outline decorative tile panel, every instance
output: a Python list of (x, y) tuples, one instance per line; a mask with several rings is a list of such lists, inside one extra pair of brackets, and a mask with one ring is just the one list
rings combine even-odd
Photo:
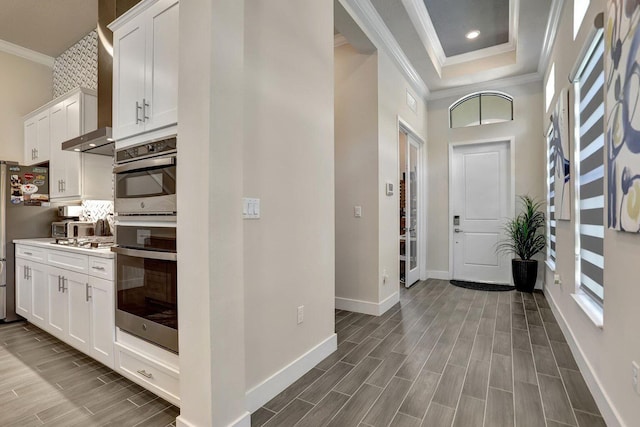
[(83, 210), (82, 217), (83, 220), (94, 222), (100, 219), (107, 219), (107, 220), (112, 231), (114, 230), (114, 219), (113, 215), (114, 211), (114, 203), (110, 200), (83, 200), (82, 203)]
[(55, 59), (53, 70), (53, 82), (54, 98), (62, 95), (77, 87), (83, 87), (97, 90), (98, 39), (97, 32), (94, 30), (82, 39), (68, 49)]

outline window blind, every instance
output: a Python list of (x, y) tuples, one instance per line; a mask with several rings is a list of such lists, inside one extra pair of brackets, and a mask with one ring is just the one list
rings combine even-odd
[(603, 65), (604, 41), (600, 32), (599, 39), (594, 45), (594, 49), (587, 54), (578, 78), (577, 84), (579, 96), (578, 121), (579, 149), (576, 174), (578, 178), (577, 187), (579, 206), (577, 218), (579, 242), (579, 280), (581, 289), (602, 304), (604, 297), (604, 284), (603, 280), (604, 260), (603, 244), (604, 232), (604, 76)]
[(554, 197), (555, 157), (552, 142), (553, 129), (550, 129), (547, 135), (546, 142), (547, 140), (547, 260), (551, 267), (555, 268), (556, 252), (556, 229), (555, 210)]

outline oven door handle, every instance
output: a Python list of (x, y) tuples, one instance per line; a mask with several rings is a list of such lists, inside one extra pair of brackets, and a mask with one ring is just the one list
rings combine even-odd
[(117, 254), (140, 258), (144, 258), (161, 260), (172, 261), (177, 261), (177, 253), (172, 253), (151, 251), (131, 249), (127, 248), (115, 247), (111, 247), (111, 251)]
[(133, 162), (113, 167), (113, 172), (116, 174), (124, 172), (134, 171), (138, 170), (154, 168), (164, 166), (170, 166), (176, 164), (176, 155), (169, 157), (146, 159)]

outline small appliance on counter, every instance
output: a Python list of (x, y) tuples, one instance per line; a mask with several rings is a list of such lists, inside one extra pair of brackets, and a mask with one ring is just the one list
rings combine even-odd
[(66, 221), (61, 221), (53, 222), (51, 226), (51, 234), (54, 239), (76, 239), (95, 235), (95, 223), (87, 221), (68, 220)]

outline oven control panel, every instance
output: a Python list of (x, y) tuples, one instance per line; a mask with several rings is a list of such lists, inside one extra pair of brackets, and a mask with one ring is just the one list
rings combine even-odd
[(135, 146), (119, 150), (116, 153), (116, 163), (126, 162), (159, 155), (176, 151), (177, 147), (176, 143), (177, 139), (174, 137), (171, 138), (149, 142)]

